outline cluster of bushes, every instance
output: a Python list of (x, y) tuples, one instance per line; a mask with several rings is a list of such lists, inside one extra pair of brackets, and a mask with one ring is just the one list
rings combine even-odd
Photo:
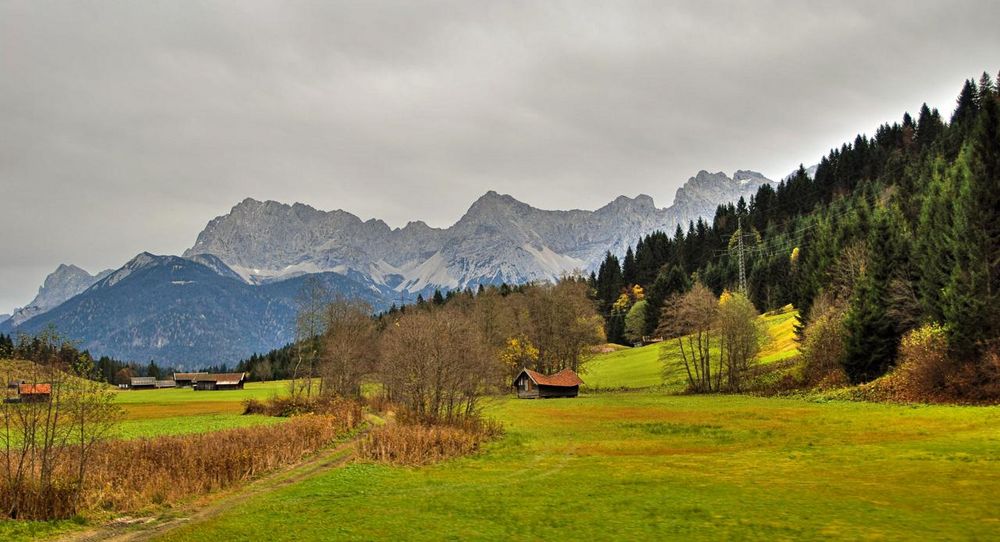
[(493, 419), (477, 418), (466, 418), (445, 422), (423, 422), (413, 416), (402, 416), (394, 423), (390, 423), (375, 429), (358, 442), (357, 449), (358, 455), (363, 459), (395, 465), (419, 466), (476, 452), (486, 442), (501, 437), (504, 432), (503, 425)]
[(949, 351), (946, 330), (937, 324), (928, 324), (908, 332), (901, 340), (896, 367), (886, 376), (848, 391), (850, 397), (858, 399), (903, 402), (959, 403), (978, 404), (1000, 402), (1000, 353), (989, 351), (980, 362), (961, 362)]
[[(1000, 403), (1000, 350), (988, 348), (980, 358), (968, 359), (956, 354), (949, 344), (947, 329), (935, 322), (919, 326), (904, 333), (895, 352), (895, 363), (885, 376), (843, 391), (849, 398), (879, 401), (957, 403)], [(848, 329), (844, 326), (845, 312), (843, 306), (821, 299), (812, 309), (809, 324), (805, 327), (802, 351), (802, 373), (796, 377), (789, 377), (783, 383), (783, 389), (806, 388), (826, 390), (846, 387), (850, 382), (844, 363)]]
[[(682, 367), (687, 379), (687, 391), (694, 393), (706, 393), (723, 391), (734, 392), (744, 391), (755, 379), (759, 372), (757, 364), (759, 353), (766, 336), (756, 308), (744, 294), (725, 291), (718, 299), (707, 287), (697, 281), (689, 291), (672, 296), (666, 300), (658, 333), (666, 339), (676, 341), (683, 362)], [(664, 348), (662, 352), (665, 372), (676, 371), (672, 358), (672, 350)]]
[(157, 504), (176, 501), (182, 498), (223, 489), (286, 465), (292, 464), (328, 445), (333, 439), (354, 427), (358, 420), (345, 417), (311, 415), (298, 417), (278, 425), (234, 429), (202, 434), (107, 442), (95, 456), (86, 493), (86, 501), (90, 506), (118, 510), (134, 510), (150, 503)]
[(107, 441), (95, 446), (87, 461), (85, 477), (80, 480), (79, 466), (71, 461), (61, 461), (52, 465), (51, 483), (43, 486), (35, 482), (12, 486), (8, 480), (0, 480), (0, 508), (9, 518), (16, 509), (16, 519), (47, 519), (64, 518), (89, 510), (135, 511), (152, 504), (172, 503), (189, 497), (227, 488), (278, 468), (292, 464), (328, 445), (333, 440), (358, 424), (359, 416), (304, 415), (278, 425), (225, 430), (204, 434)]
[(354, 427), (362, 418), (362, 407), (359, 402), (330, 395), (308, 397), (300, 395), (282, 397), (273, 397), (265, 401), (254, 399), (248, 399), (244, 401), (244, 415), (251, 415), (255, 414), (276, 417), (289, 417), (310, 414), (333, 416), (344, 421), (347, 426)]

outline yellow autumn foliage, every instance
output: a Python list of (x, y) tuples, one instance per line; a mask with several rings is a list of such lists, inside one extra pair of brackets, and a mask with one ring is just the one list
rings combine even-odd
[(504, 348), (500, 354), (500, 359), (504, 366), (512, 370), (516, 370), (526, 366), (533, 366), (539, 357), (539, 351), (528, 339), (512, 337), (508, 339)]

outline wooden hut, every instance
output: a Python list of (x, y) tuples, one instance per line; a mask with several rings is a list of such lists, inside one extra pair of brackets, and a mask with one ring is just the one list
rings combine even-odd
[(131, 389), (156, 389), (156, 381), (157, 381), (155, 377), (131, 377), (129, 387)]
[(185, 373), (173, 373), (173, 379), (177, 387), (187, 387), (192, 386), (199, 376), (206, 376), (209, 374), (205, 372), (189, 372)]
[(21, 403), (42, 402), (49, 401), (51, 396), (51, 384), (47, 383), (41, 384), (20, 384), (18, 387), (18, 398)]
[(575, 372), (568, 368), (551, 375), (545, 375), (529, 369), (523, 369), (513, 381), (518, 397), (524, 399), (543, 398), (576, 397), (579, 391), (579, 386), (584, 383)]
[(198, 375), (193, 385), (195, 390), (208, 391), (243, 389), (246, 378), (246, 373), (222, 373), (220, 374), (212, 374)]

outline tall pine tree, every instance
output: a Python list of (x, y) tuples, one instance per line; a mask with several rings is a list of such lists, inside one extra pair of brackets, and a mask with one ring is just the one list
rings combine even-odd
[(973, 357), (979, 354), (987, 341), (995, 340), (1000, 331), (1000, 223), (997, 219), (997, 211), (1000, 207), (1000, 110), (994, 93), (990, 90), (983, 99), (982, 108), (970, 142), (966, 144), (949, 173), (955, 185), (954, 214), (951, 239), (953, 244), (954, 263), (947, 285), (943, 290), (942, 305), (951, 345), (960, 356)]
[(882, 375), (893, 364), (899, 342), (896, 326), (889, 315), (889, 282), (892, 276), (898, 248), (894, 241), (895, 234), (889, 213), (883, 210), (875, 215), (868, 239), (868, 255), (866, 269), (856, 285), (845, 320), (845, 355), (843, 363), (846, 374), (853, 383), (867, 382)]

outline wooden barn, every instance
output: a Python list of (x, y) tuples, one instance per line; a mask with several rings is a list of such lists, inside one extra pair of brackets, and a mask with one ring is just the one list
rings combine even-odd
[(545, 375), (529, 369), (523, 369), (513, 381), (518, 397), (523, 399), (544, 398), (577, 397), (579, 390), (579, 386), (584, 383), (575, 372), (568, 368), (551, 375)]
[(200, 376), (208, 376), (208, 373), (204, 372), (189, 372), (185, 373), (173, 373), (173, 379), (177, 387), (188, 387), (193, 385), (195, 380)]
[(207, 391), (226, 390), (243, 389), (246, 378), (246, 373), (223, 373), (221, 374), (212, 374), (198, 375), (193, 384), (195, 391)]
[(42, 384), (20, 384), (18, 387), (18, 398), (21, 403), (42, 402), (49, 401), (51, 396), (51, 384), (44, 383)]
[(129, 389), (155, 389), (157, 381), (155, 377), (130, 377)]

